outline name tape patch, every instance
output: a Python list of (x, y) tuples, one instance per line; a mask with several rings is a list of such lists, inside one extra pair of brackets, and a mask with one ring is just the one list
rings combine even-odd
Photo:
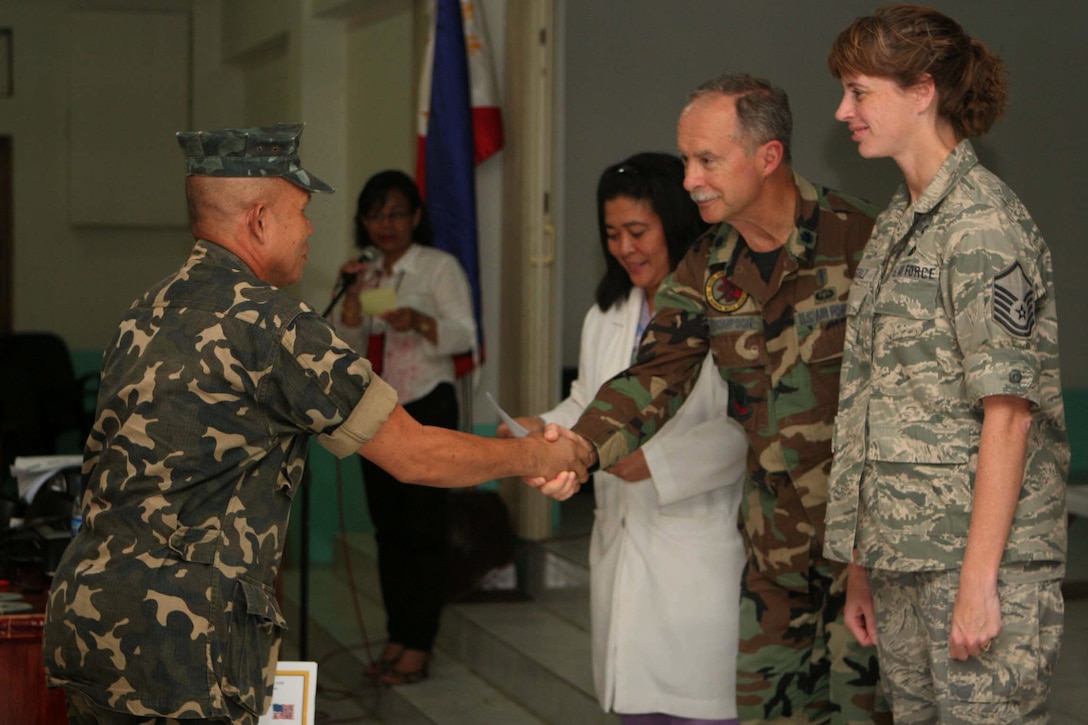
[(821, 323), (840, 321), (846, 319), (847, 315), (847, 303), (843, 302), (824, 306), (811, 310), (799, 311), (795, 313), (795, 322), (799, 325), (809, 327), (813, 327)]
[(911, 262), (907, 262), (899, 265), (895, 268), (894, 277), (898, 279), (934, 280), (939, 278), (939, 267), (935, 266), (923, 266)]
[(762, 321), (759, 316), (747, 315), (738, 315), (740, 316), (720, 317), (708, 317), (708, 324), (711, 335), (716, 334), (741, 331), (754, 331), (762, 329)]

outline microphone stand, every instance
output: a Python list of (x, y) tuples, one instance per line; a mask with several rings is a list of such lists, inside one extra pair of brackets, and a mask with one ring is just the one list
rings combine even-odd
[[(300, 507), (302, 540), (300, 544), (299, 608), (300, 618), (298, 645), (300, 661), (308, 661), (308, 635), (311, 531), (311, 497), (312, 479), (308, 462), (303, 470), (302, 489)], [(338, 280), (337, 291), (321, 316), (327, 319), (336, 305), (344, 296), (354, 280), (341, 276)]]
[[(350, 287), (354, 284), (358, 273), (344, 273), (338, 278), (336, 291), (331, 301), (322, 314), (322, 317), (328, 318), (330, 314), (336, 305), (344, 296)], [(375, 249), (373, 246), (365, 248), (357, 259), (358, 263), (364, 263), (373, 262), (376, 256)]]
[[(302, 539), (300, 545), (299, 605), (300, 619), (298, 643), (300, 661), (308, 661), (308, 634), (311, 526), (311, 497), (312, 479), (308, 462), (303, 471), (300, 511), (301, 519), (300, 526)], [(328, 318), (334, 307), (342, 299), (350, 285), (350, 281), (340, 278), (337, 291), (321, 317)]]
[[(299, 602), (300, 607), (299, 657), (301, 661), (308, 661), (308, 632), (310, 561), (311, 492), (312, 482), (309, 465), (304, 466), (300, 507), (302, 540), (300, 546), (300, 555), (301, 561), (299, 582), (300, 588)], [(334, 296), (322, 314), (323, 318), (328, 318), (337, 304), (345, 295), (356, 279), (356, 275), (343, 274), (338, 279)], [(375, 256), (373, 248), (366, 248), (357, 260), (361, 263), (373, 261)]]
[(308, 461), (303, 470), (301, 512), (301, 522), (302, 540), (300, 544), (300, 557), (301, 561), (299, 582), (300, 590), (299, 594), (300, 628), (298, 641), (299, 645), (299, 661), (308, 661), (308, 643), (310, 548), (310, 492), (312, 481)]
[(322, 317), (327, 318), (340, 300), (344, 297), (347, 291), (355, 279), (345, 279), (342, 275), (337, 284), (336, 292), (328, 305), (322, 314)]

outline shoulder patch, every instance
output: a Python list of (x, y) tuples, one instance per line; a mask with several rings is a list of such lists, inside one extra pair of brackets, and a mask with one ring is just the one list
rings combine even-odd
[(1035, 300), (1034, 289), (1019, 262), (1015, 262), (994, 278), (993, 295), (993, 319), (1014, 337), (1028, 337), (1033, 333), (1035, 324)]

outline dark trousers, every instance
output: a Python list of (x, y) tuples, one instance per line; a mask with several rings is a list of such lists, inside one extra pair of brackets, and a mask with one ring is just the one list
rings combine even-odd
[[(361, 459), (370, 515), (375, 527), (380, 582), (386, 615), (389, 641), (398, 642), (411, 649), (431, 651), (437, 631), (441, 609), (445, 598), (447, 574), (447, 534), (448, 490), (401, 482), (371, 462)], [(409, 414), (422, 424), (453, 429), (457, 428), (459, 415), (454, 385), (443, 382), (425, 397), (403, 405)], [(414, 452), (406, 449), (402, 455), (411, 456)]]

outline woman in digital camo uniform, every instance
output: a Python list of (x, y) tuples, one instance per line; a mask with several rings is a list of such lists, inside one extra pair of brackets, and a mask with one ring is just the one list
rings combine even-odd
[(1007, 93), (1004, 63), (951, 19), (927, 8), (900, 4), (859, 19), (837, 37), (828, 64), (845, 91), (835, 117), (847, 124), (863, 158), (892, 157), (906, 181), (880, 216), (851, 289), (827, 522), (826, 554), (833, 559), (852, 562), (845, 619), (861, 643), (877, 641), (882, 674), (897, 723), (1046, 723), (1050, 679), (1060, 646), (1063, 606), (1060, 590), (1066, 547), (1064, 484), (1069, 459), (1059, 377), (1057, 327), (1050, 252), (1017, 195), (979, 163), (968, 137), (984, 134), (1004, 111)]

